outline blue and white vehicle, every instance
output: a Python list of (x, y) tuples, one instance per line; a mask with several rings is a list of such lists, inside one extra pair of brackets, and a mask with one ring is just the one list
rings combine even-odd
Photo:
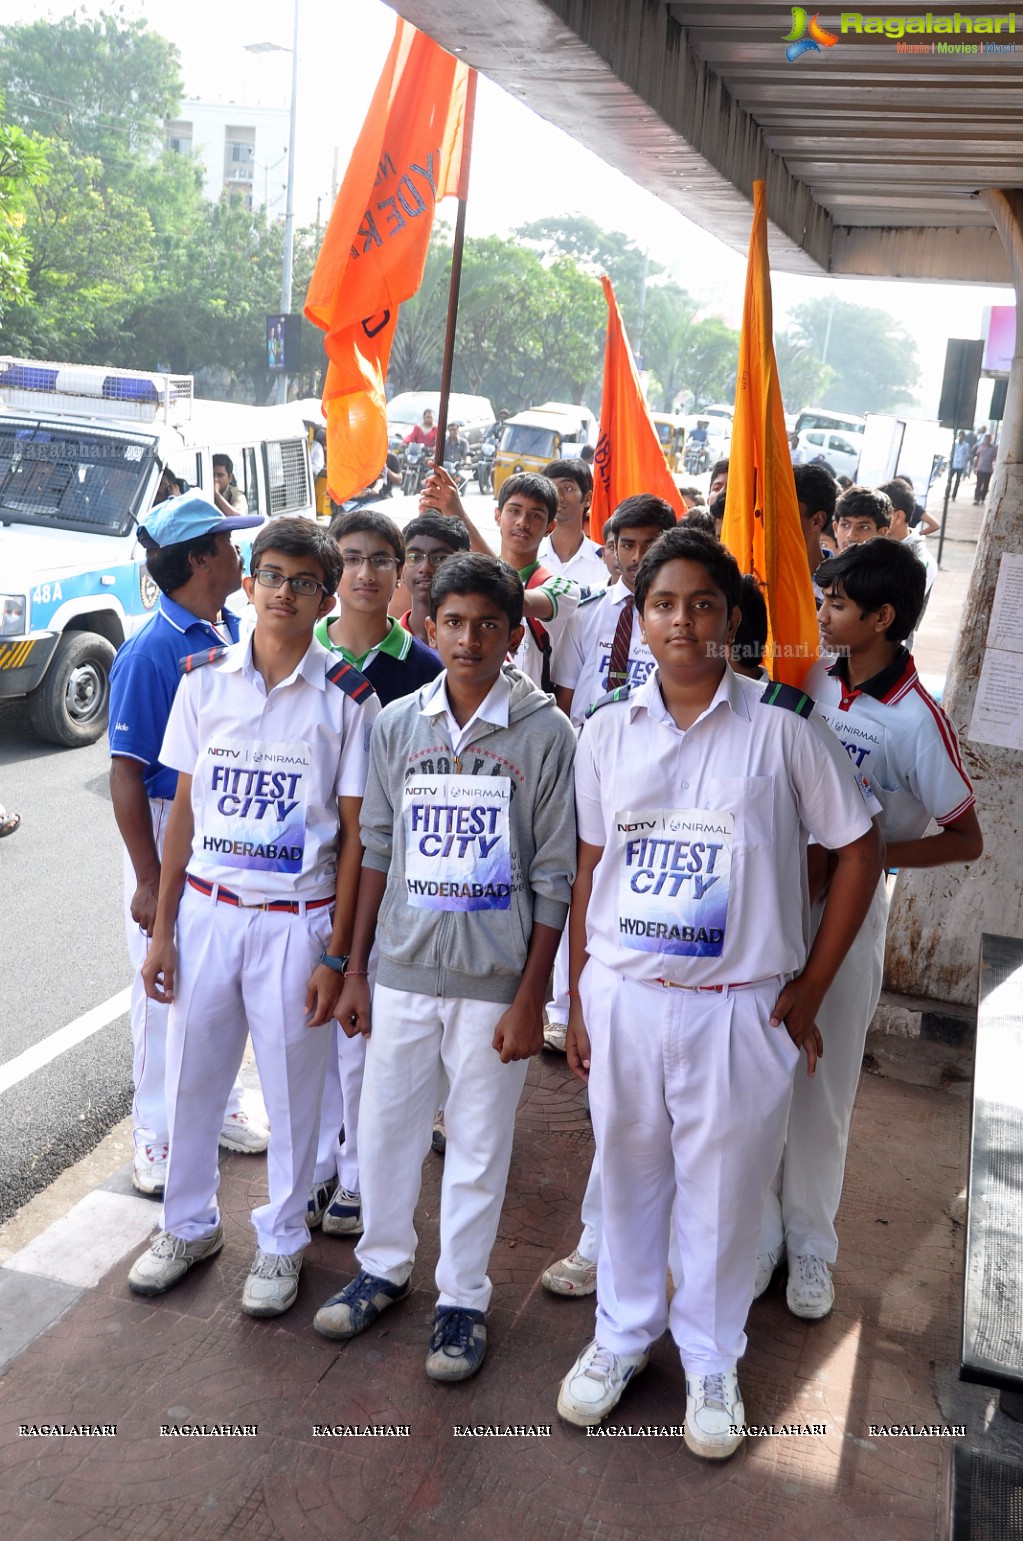
[(191, 377), (0, 358), (0, 700), (27, 696), (31, 724), (40, 737), (71, 748), (95, 741), (107, 729), (109, 669), (117, 647), (152, 616), (160, 595), (147, 570), (134, 527), (159, 499), (163, 470), (213, 498), (213, 454), (226, 454), (234, 465), (231, 498), (266, 517), (284, 513), (315, 517), (306, 432), (300, 412), (287, 406), (259, 408), (193, 400)]

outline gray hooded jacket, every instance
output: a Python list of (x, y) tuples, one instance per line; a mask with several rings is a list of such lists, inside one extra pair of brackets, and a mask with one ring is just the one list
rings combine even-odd
[[(389, 874), (377, 924), (378, 984), (409, 992), (510, 1004), (518, 987), (534, 922), (559, 930), (565, 927), (576, 863), (576, 835), (573, 776), (575, 737), (570, 722), (529, 678), (507, 664), (503, 670), (511, 685), (507, 728), (480, 720), (457, 757), (451, 751), (444, 718), (424, 715), (422, 705), (428, 686), (387, 706), (373, 725), (369, 771), (361, 817), (364, 866)], [(508, 816), (510, 883), (489, 886), (501, 895), (495, 907), (472, 909), (422, 908), (410, 901), (410, 893), (450, 893), (456, 883), (428, 884), (407, 873), (407, 864), (422, 874), (426, 860), (417, 848), (407, 863), (407, 830), (434, 830), (420, 844), (439, 858), (446, 839), (435, 831), (476, 831), (491, 827), (488, 807), (405, 809), (407, 781), (422, 786), (427, 797), (444, 776), (504, 778), (511, 783)], [(454, 835), (455, 849), (462, 847), (461, 834)]]

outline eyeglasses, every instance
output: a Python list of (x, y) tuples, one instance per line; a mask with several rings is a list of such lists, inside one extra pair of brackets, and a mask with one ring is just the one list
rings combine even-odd
[(436, 570), (455, 553), (449, 551), (433, 552), (428, 552), (416, 549), (409, 549), (406, 554), (406, 565), (413, 567), (430, 565)]
[(281, 572), (271, 569), (259, 569), (252, 574), (253, 579), (264, 587), (277, 591), (286, 583), (296, 597), (313, 597), (319, 589), (328, 592), (324, 585), (308, 577), (294, 577), (288, 578)]
[(363, 565), (367, 564), (375, 571), (383, 572), (398, 566), (398, 560), (396, 556), (383, 553), (374, 553), (368, 556), (363, 555), (355, 551), (342, 551), (341, 556), (343, 568), (351, 568), (358, 571)]

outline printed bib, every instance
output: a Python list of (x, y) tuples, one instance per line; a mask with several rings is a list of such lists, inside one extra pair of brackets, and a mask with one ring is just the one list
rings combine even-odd
[(227, 867), (298, 874), (303, 868), (306, 839), (306, 813), (311, 767), (310, 747), (303, 741), (267, 741), (227, 740), (209, 745), (197, 764), (195, 776), (200, 788), (198, 827), (194, 849), (211, 862)]
[(883, 811), (883, 806), (874, 789), (886, 777), (886, 757), (883, 728), (876, 724), (857, 718), (853, 713), (841, 711), (836, 707), (818, 702), (814, 703), (816, 711), (837, 736), (855, 769), (862, 796), (871, 816), (875, 817)]
[(720, 957), (725, 940), (734, 820), (732, 814), (690, 809), (624, 811), (616, 815), (617, 857), (619, 868), (619, 934), (622, 945), (638, 951), (693, 957)]
[(456, 911), (509, 910), (511, 901), (511, 857), (509, 827), (511, 784), (505, 777), (450, 775), (419, 776), (405, 783), (403, 805), (407, 901), (416, 908)]

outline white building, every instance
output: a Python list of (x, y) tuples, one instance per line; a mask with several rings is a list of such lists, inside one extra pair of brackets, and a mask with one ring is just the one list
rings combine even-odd
[(179, 117), (165, 124), (165, 138), (168, 149), (195, 156), (203, 171), (205, 197), (215, 202), (223, 196), (240, 197), (250, 209), (266, 208), (269, 218), (283, 220), (285, 212), (288, 157), (289, 111), (284, 107), (183, 100)]

